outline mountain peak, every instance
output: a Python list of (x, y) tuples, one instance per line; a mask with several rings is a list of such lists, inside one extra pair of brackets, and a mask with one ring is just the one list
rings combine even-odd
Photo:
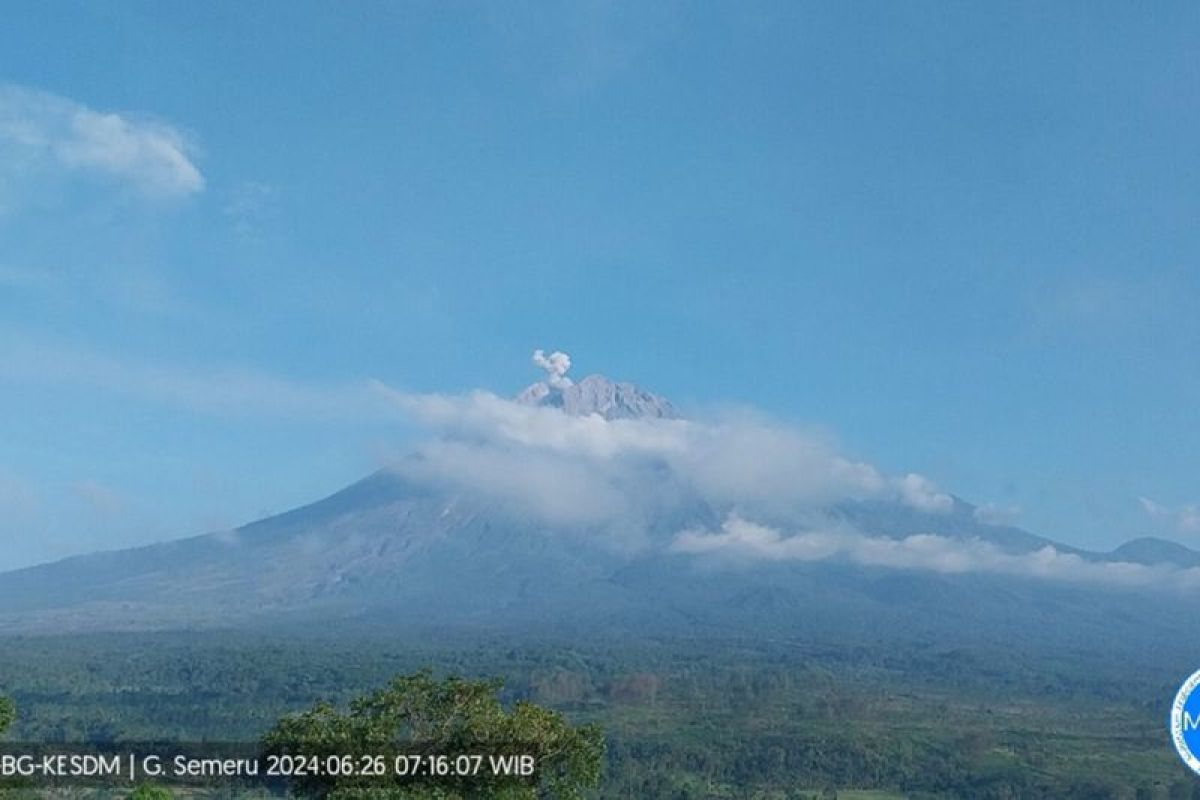
[(518, 394), (516, 401), (526, 405), (556, 407), (573, 416), (585, 416), (596, 414), (607, 420), (622, 419), (652, 419), (677, 418), (677, 413), (669, 401), (629, 383), (612, 381), (604, 376), (593, 374), (576, 383), (566, 376), (571, 367), (570, 355), (560, 351), (554, 351), (548, 355), (539, 348), (532, 354), (532, 363), (547, 372), (545, 379), (531, 385)]
[(673, 405), (666, 399), (626, 382), (615, 382), (601, 375), (593, 374), (576, 383), (553, 385), (547, 382), (537, 382), (523, 390), (516, 398), (519, 403), (536, 406), (556, 407), (573, 416), (585, 416), (596, 414), (607, 420), (624, 419), (669, 419), (679, 417)]

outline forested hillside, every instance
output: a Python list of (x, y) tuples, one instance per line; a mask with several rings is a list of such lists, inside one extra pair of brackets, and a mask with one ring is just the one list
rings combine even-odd
[(439, 673), (504, 679), (503, 702), (525, 699), (561, 711), (573, 724), (598, 723), (604, 731), (607, 753), (599, 796), (609, 798), (806, 798), (831, 788), (852, 799), (860, 789), (891, 793), (871, 797), (1014, 798), (1189, 798), (1196, 785), (1172, 753), (1162, 721), (1175, 687), (1172, 667), (1134, 668), (1106, 662), (1098, 653), (1069, 657), (930, 647), (832, 649), (789, 642), (688, 641), (596, 642), (583, 648), (552, 641), (481, 640), (432, 648), (396, 641), (211, 638), (182, 635), (114, 635), (71, 639), (31, 638), (6, 640), (0, 655), (0, 690), (15, 698), (19, 713), (10, 736), (25, 740), (74, 741), (257, 739), (286, 713), (304, 710), (322, 698), (337, 704), (387, 683), (392, 676), (430, 665)]

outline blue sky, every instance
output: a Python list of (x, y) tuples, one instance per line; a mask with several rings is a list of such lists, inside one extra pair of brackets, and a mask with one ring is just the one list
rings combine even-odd
[(517, 390), (537, 377), (528, 357), (534, 346), (569, 351), (577, 368), (636, 381), (694, 410), (741, 404), (836, 435), (847, 451), (893, 472), (917, 471), (968, 500), (1020, 511), (1021, 525), (1068, 542), (1102, 548), (1148, 532), (1199, 545), (1200, 353), (1200, 60), (1197, 4), (645, 4), (174, 4), (24, 3), (9, 12), (0, 50), (0, 567), (227, 527), (322, 496), (376, 467), (413, 435), (406, 423), (363, 400), (357, 388), (370, 378), (411, 391)]

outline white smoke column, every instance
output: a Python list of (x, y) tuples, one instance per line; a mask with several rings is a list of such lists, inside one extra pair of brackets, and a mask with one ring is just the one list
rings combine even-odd
[(547, 374), (546, 383), (553, 387), (561, 390), (572, 385), (572, 381), (564, 375), (572, 367), (569, 355), (560, 351), (556, 351), (547, 356), (542, 349), (538, 349), (533, 352), (532, 360), (535, 365), (545, 370)]

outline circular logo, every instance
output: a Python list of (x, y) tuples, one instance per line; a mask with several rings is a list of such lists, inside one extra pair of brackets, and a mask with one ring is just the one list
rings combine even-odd
[(1200, 774), (1200, 669), (1185, 681), (1177, 693), (1171, 710), (1170, 723), (1170, 731), (1174, 745), (1180, 757), (1195, 773)]

